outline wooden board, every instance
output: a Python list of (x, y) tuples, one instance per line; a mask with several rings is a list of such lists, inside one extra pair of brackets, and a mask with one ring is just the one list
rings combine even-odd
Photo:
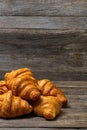
[(25, 17), (21, 16), (0, 16), (0, 28), (19, 28), (34, 29), (59, 29), (63, 30), (68, 29), (79, 29), (77, 30), (81, 29), (79, 30), (83, 29), (87, 29), (87, 17), (47, 17), (37, 16), (39, 17), (33, 16), (28, 17), (24, 16)]
[[(3, 128), (3, 130), (18, 130), (16, 129), (21, 130), (25, 130), (23, 129), (28, 130), (58, 130), (56, 129), (60, 130), (64, 130), (64, 128)], [(71, 129), (66, 128), (65, 130), (78, 130), (78, 128), (73, 128), (75, 129), (69, 128)], [(87, 130), (84, 128), (79, 128), (79, 130)], [(0, 130), (2, 130), (2, 128), (0, 128)]]
[[(7, 120), (3, 119), (0, 119), (0, 128), (6, 128), (4, 127), (9, 128), (7, 127), (12, 128), (21, 128), (19, 127), (26, 128), (41, 128), (39, 127), (45, 128), (43, 127), (50, 128), (86, 128), (87, 126), (87, 93), (86, 95), (87, 89), (87, 84), (86, 80), (85, 82), (78, 81), (80, 82), (70, 82), (66, 81), (68, 82), (63, 81), (59, 82), (59, 81), (57, 82), (53, 81), (56, 85), (60, 87), (63, 92), (64, 92), (68, 99), (68, 103), (65, 109), (64, 107), (61, 112), (60, 116), (58, 116), (55, 120), (51, 121), (48, 121), (41, 117), (37, 117), (32, 115), (31, 116), (27, 116), (17, 119), (11, 119)], [(79, 84), (81, 84), (80, 86), (79, 88)]]
[[(16, 129), (21, 130), (58, 130), (56, 129), (60, 130), (64, 130), (65, 129), (63, 128), (0, 128), (0, 130), (18, 130)], [(78, 128), (73, 128), (75, 129), (71, 128), (68, 128), (70, 129), (66, 128), (65, 130), (78, 130)], [(79, 128), (79, 130), (86, 130), (83, 128)]]
[(58, 130), (56, 129), (63, 130), (87, 130), (87, 0), (36, 0), (38, 1), (32, 0), (33, 1), (27, 0), (0, 0), (0, 79), (3, 79), (5, 72), (15, 69), (23, 67), (29, 67), (33, 72), (36, 78), (39, 79), (47, 78), (53, 81), (57, 86), (63, 90), (66, 95), (68, 99), (68, 104), (66, 108), (62, 110), (61, 115), (52, 121), (46, 121), (44, 118), (31, 115), (26, 117), (23, 117), (18, 119), (8, 120), (0, 119), (0, 130), (14, 130), (18, 129), (33, 130)]
[[(60, 130), (64, 130), (64, 128), (0, 128), (0, 130), (18, 130), (16, 129), (21, 130), (58, 130), (56, 129)], [(73, 128), (75, 129), (69, 128), (71, 129), (66, 128), (65, 130), (77, 130), (79, 129), (77, 128)], [(82, 128), (81, 128), (79, 130), (86, 130)]]
[(2, 78), (5, 72), (10, 70), (19, 68), (24, 67), (30, 67), (31, 69), (34, 73), (37, 79), (38, 78), (48, 78), (52, 80), (87, 80), (87, 31), (85, 30), (79, 30), (81, 31), (75, 30), (63, 30), (65, 31), (57, 30), (40, 30), (14, 29), (0, 29), (0, 78)]
[(16, 16), (14, 15), (29, 16), (87, 16), (87, 0), (61, 0), (63, 1), (59, 0), (36, 0), (38, 1), (33, 0), (29, 1), (31, 0), (0, 0), (0, 15), (7, 15), (5, 16), (10, 15)]

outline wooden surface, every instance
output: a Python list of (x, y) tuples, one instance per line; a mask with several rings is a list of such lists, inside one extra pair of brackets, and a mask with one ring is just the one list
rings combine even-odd
[(39, 17), (33, 16), (29, 17), (23, 16), (25, 17), (21, 16), (0, 16), (0, 28), (25, 28), (29, 29), (27, 28), (33, 29), (31, 28), (36, 29), (64, 29), (62, 30), (69, 29), (87, 29), (87, 17), (77, 17), (79, 18), (75, 17), (45, 17), (37, 16)]
[(25, 0), (0, 0), (0, 79), (3, 79), (5, 72), (15, 69), (23, 67), (30, 67), (34, 74), (37, 79), (47, 78), (51, 80), (63, 90), (68, 99), (68, 104), (66, 108), (62, 110), (61, 115), (52, 121), (47, 121), (43, 118), (33, 116), (33, 115), (17, 119), (9, 120), (0, 119), (0, 129), (5, 130), (14, 130), (18, 129), (33, 130), (55, 130), (59, 129), (60, 130), (86, 130), (87, 128), (87, 0), (31, 0), (33, 1)]
[(29, 127), (28, 128), (32, 127), (37, 128), (35, 127), (40, 128), (40, 127), (55, 128), (83, 128), (87, 127), (87, 81), (82, 82), (72, 81), (73, 82), (69, 81), (56, 81), (56, 82), (54, 81), (55, 84), (61, 88), (66, 95), (68, 99), (68, 103), (65, 109), (64, 107), (61, 112), (60, 116), (58, 116), (55, 120), (51, 121), (48, 121), (41, 117), (31, 116), (29, 116), (17, 119), (9, 120), (0, 119), (0, 127), (2, 128), (7, 127), (11, 128), (9, 127), (15, 128), (15, 127), (19, 128), (21, 127), (25, 128)]
[(74, 1), (70, 0), (35, 0), (37, 1), (33, 0), (0, 0), (0, 14), (1, 16), (5, 15), (7, 16), (11, 15), (16, 16), (14, 15), (18, 16), (22, 15), (23, 16), (36, 16), (34, 15), (39, 16), (87, 16), (87, 0), (72, 0)]
[(79, 30), (81, 31), (75, 30), (66, 30), (62, 31), (56, 30), (40, 30), (14, 29), (0, 29), (0, 69), (1, 73), (0, 77), (2, 78), (3, 74), (7, 71), (8, 71), (26, 66), (31, 68), (37, 78), (44, 78), (46, 77), (52, 80), (87, 80), (87, 31), (85, 30)]

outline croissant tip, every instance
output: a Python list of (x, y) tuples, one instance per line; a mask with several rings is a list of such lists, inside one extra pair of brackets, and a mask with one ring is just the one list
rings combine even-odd
[(38, 91), (32, 91), (30, 95), (30, 100), (34, 101), (38, 100), (40, 96), (40, 92)]
[(30, 104), (26, 110), (26, 114), (28, 114), (32, 112), (33, 108)]
[(45, 111), (43, 114), (43, 115), (45, 118), (45, 119), (49, 120), (53, 120), (55, 117), (56, 116), (55, 113), (54, 113), (51, 111)]

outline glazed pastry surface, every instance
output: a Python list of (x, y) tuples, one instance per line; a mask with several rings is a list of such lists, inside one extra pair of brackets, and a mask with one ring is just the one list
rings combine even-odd
[(25, 68), (20, 68), (22, 69), (15, 70), (5, 74), (5, 79), (9, 90), (12, 90), (13, 94), (21, 97), (24, 99), (25, 99), (29, 100), (34, 101), (38, 99), (40, 95), (40, 93), (37, 86), (38, 86), (38, 84), (36, 80), (33, 75), (33, 73), (29, 70), (31, 69)]
[(22, 116), (22, 115), (31, 113), (32, 109), (32, 107), (27, 101), (20, 98), (21, 97), (15, 96), (13, 95), (11, 90), (9, 90), (9, 91), (5, 93), (0, 95), (0, 117), (5, 118), (12, 118)]
[(48, 79), (37, 80), (34, 76), (31, 70), (27, 68), (19, 68), (21, 69), (13, 70), (10, 72), (5, 73), (4, 78), (4, 79), (0, 81), (0, 117), (3, 118), (13, 118), (21, 116), (26, 114), (30, 114), (33, 111), (37, 116), (41, 116), (48, 120), (52, 120), (56, 118), (60, 113), (61, 112), (61, 108), (67, 104), (67, 99), (65, 95), (60, 88), (59, 88), (53, 83)]
[(63, 106), (66, 105), (67, 101), (67, 99), (63, 92), (61, 91), (63, 90), (61, 90), (50, 81), (51, 80), (45, 79), (41, 79), (43, 80), (38, 80), (38, 85), (39, 83), (38, 88), (40, 90), (42, 95), (47, 96), (56, 96), (61, 102)]
[(38, 115), (38, 116), (42, 116), (46, 118), (45, 119), (51, 120), (55, 118), (56, 116), (60, 114), (61, 109), (62, 105), (61, 102), (56, 98), (58, 97), (48, 96), (40, 96), (40, 98), (36, 103), (35, 101), (33, 105), (34, 113)]
[(5, 80), (1, 80), (0, 83), (0, 94), (2, 94), (8, 91), (7, 85)]

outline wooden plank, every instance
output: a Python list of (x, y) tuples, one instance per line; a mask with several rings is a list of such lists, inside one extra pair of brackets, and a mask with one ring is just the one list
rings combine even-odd
[[(57, 130), (57, 128), (3, 128), (3, 130), (18, 130), (16, 129), (21, 130), (25, 130), (23, 129), (28, 130)], [(58, 130), (78, 130), (78, 128), (73, 129), (73, 128), (68, 129), (68, 128), (63, 129), (65, 128), (58, 128)], [(79, 130), (87, 130), (84, 128), (79, 128)], [(0, 128), (0, 130), (2, 130), (2, 128)]]
[[(21, 127), (26, 128), (36, 128), (34, 127), (38, 128), (42, 127), (45, 128), (43, 127), (50, 128), (58, 128), (62, 127), (67, 128), (80, 128), (78, 127), (82, 128), (86, 128), (87, 126), (87, 120), (79, 120), (79, 116), (77, 117), (73, 115), (72, 114), (71, 116), (64, 120), (64, 119), (59, 120), (61, 119), (59, 118), (55, 120), (50, 122), (51, 121), (46, 121), (44, 118), (40, 117), (32, 117), (29, 119), (30, 118), (25, 119), (27, 118), (18, 119), (14, 120), (16, 119), (10, 120), (5, 120), (1, 119), (0, 121), (1, 125), (0, 127), (2, 128), (6, 127), (6, 128), (10, 127), (8, 128), (16, 128), (14, 127), (19, 128)], [(73, 118), (73, 119), (69, 119), (71, 118), (72, 115)], [(75, 120), (75, 118), (76, 118), (78, 119)], [(81, 119), (81, 116), (80, 117)]]
[[(79, 120), (79, 118), (82, 118), (82, 116), (78, 117), (80, 116), (74, 116), (72, 113), (71, 116), (66, 117), (68, 118), (62, 119), (64, 118), (60, 119), (60, 117), (56, 120), (52, 122), (53, 121), (49, 122), (51, 121), (47, 121), (41, 117), (32, 117), (29, 119), (28, 117), (26, 120), (26, 118), (10, 120), (6, 120), (0, 119), (1, 126), (0, 127), (1, 128), (5, 128), (3, 127), (9, 128), (7, 127), (12, 128), (16, 128), (14, 127), (19, 128), (21, 127), (26, 128), (36, 128), (34, 127), (38, 128), (40, 127), (45, 128), (43, 127), (50, 128), (58, 128), (62, 127), (67, 128), (79, 128), (77, 127), (83, 128), (87, 127), (87, 116), (85, 120), (81, 119), (83, 120)], [(72, 120), (70, 119), (72, 115), (73, 119)], [(76, 121), (75, 119), (76, 117)], [(19, 123), (20, 122), (22, 123)]]
[(69, 88), (68, 86), (68, 90), (66, 86), (66, 88), (60, 87), (65, 93), (67, 95), (76, 95), (74, 94), (79, 95), (86, 95), (87, 93), (87, 88), (82, 88), (84, 87), (77, 89), (79, 88), (72, 89), (74, 88)]
[(26, 17), (18, 16), (12, 17), (14, 16), (0, 16), (0, 28), (25, 28), (29, 29), (27, 28), (34, 29), (62, 29), (60, 30), (64, 29), (62, 30), (67, 29), (87, 29), (87, 17), (47, 17), (37, 16), (39, 17), (34, 16)]
[[(76, 103), (79, 101), (77, 100), (76, 99), (77, 102), (73, 101), (71, 99), (68, 101), (69, 103), (67, 106), (67, 108), (70, 108), (65, 110), (69, 111), (73, 111), (74, 108), (76, 113), (78, 110), (79, 114), (81, 111), (85, 111), (87, 114), (87, 105), (86, 101), (83, 102), (82, 104), (82, 102), (78, 103)], [(67, 94), (66, 96), (68, 97)], [(73, 94), (73, 96), (74, 96), (74, 95)], [(87, 99), (85, 99), (86, 100), (87, 100)]]
[[(44, 59), (42, 58), (41, 57), (39, 61), (38, 58), (32, 58), (31, 54), (30, 56), (28, 54), (28, 57), (30, 57), (31, 58), (27, 58), (27, 56), (22, 55), (21, 56), (19, 55), (15, 55), (9, 54), (11, 55), (0, 55), (0, 66), (1, 64), (0, 73), (1, 73), (0, 78), (2, 78), (2, 76), (3, 76), (5, 72), (24, 67), (29, 67), (32, 71), (37, 79), (40, 79), (47, 78), (51, 80), (87, 80), (87, 68), (86, 66), (80, 67), (78, 69), (78, 65), (77, 67), (72, 67), (71, 65), (71, 67), (68, 65), (64, 65), (66, 64), (62, 65), (61, 61), (59, 64), (59, 61), (57, 67), (56, 65), (57, 61), (56, 63), (51, 62), (52, 60), (51, 61), (46, 58), (45, 58), (46, 60), (42, 60)], [(38, 63), (43, 62), (40, 64)], [(49, 62), (47, 63), (46, 61), (47, 61)], [(51, 67), (50, 65), (51, 63)], [(56, 73), (57, 72), (59, 73)]]
[(41, 30), (13, 29), (0, 29), (0, 77), (1, 78), (6, 71), (10, 71), (10, 70), (19, 68), (24, 67), (29, 67), (34, 73), (36, 77), (40, 79), (44, 78), (48, 78), (52, 80), (87, 80), (87, 34), (86, 30), (67, 30), (63, 31), (57, 30)]
[[(72, 59), (74, 58), (70, 59), (69, 60), (69, 57), (67, 61), (68, 54), (65, 58), (64, 55), (64, 54), (59, 55), (55, 55), (43, 57), (29, 55), (21, 54), (12, 54), (10, 51), (9, 53), (11, 54), (0, 54), (0, 62), (1, 66), (0, 70), (3, 70), (8, 71), (14, 69), (20, 68), (24, 66), (28, 66), (33, 72), (34, 70), (34, 73), (40, 72), (40, 73), (44, 72), (43, 73), (49, 72), (50, 73), (54, 73), (58, 72), (58, 73), (62, 72), (62, 73), (66, 72), (70, 72), (74, 73), (73, 72), (77, 73), (79, 72), (83, 73), (87, 72), (87, 61), (85, 61), (85, 64), (83, 64), (84, 61), (82, 60), (85, 59), (87, 59), (86, 55), (87, 53), (84, 55), (82, 55), (83, 59), (82, 59), (80, 58), (79, 57), (79, 62), (78, 63), (78, 59)], [(79, 52), (78, 56), (79, 54), (79, 56), (82, 54)], [(26, 51), (30, 51), (30, 47), (29, 50)], [(71, 61), (73, 62), (75, 63), (71, 63)], [(81, 65), (82, 63), (83, 65)]]
[(63, 81), (61, 80), (70, 81), (80, 81), (78, 80), (83, 81), (87, 81), (87, 72), (83, 73), (79, 72), (75, 73), (76, 72), (65, 72), (55, 73), (51, 72), (53, 73), (47, 72), (44, 73), (44, 72), (39, 73), (41, 72), (36, 72), (38, 73), (34, 73), (34, 74), (37, 79), (41, 79), (48, 78), (48, 79), (58, 81), (56, 80)]
[(83, 88), (81, 87), (86, 88), (87, 88), (87, 81), (51, 81), (55, 84), (57, 85), (55, 86), (59, 86), (65, 88), (63, 87), (67, 87), (67, 88), (69, 87), (72, 88), (70, 87), (75, 88)]
[[(68, 100), (68, 103), (67, 106), (65, 107), (65, 109), (63, 109), (63, 112), (70, 113), (71, 112), (72, 115), (74, 112), (77, 112), (77, 113), (83, 113), (83, 110), (84, 112), (87, 113), (87, 96), (83, 94), (83, 95), (79, 95), (75, 93), (75, 94), (72, 95), (72, 94), (71, 95), (67, 95), (66, 92), (63, 91), (63, 89), (61, 88), (62, 91), (64, 92)], [(87, 89), (85, 91), (87, 91)], [(70, 94), (71, 92), (69, 92)], [(73, 91), (73, 90), (72, 90)], [(72, 111), (72, 112), (71, 112)], [(87, 115), (86, 116), (87, 116)]]
[[(72, 85), (69, 89), (69, 85), (70, 83), (71, 85), (71, 80), (70, 82), (66, 82), (64, 81), (66, 86), (68, 86), (68, 87), (61, 88), (66, 90), (65, 91), (65, 92), (69, 91), (69, 95), (67, 92), (67, 95), (66, 95), (68, 99), (68, 106), (67, 104), (66, 108), (62, 108), (61, 114), (56, 119), (52, 121), (48, 121), (41, 117), (37, 117), (37, 116), (31, 114), (30, 116), (24, 116), (20, 118), (7, 120), (3, 119), (0, 119), (0, 128), (27, 128), (25, 129), (30, 128), (50, 128), (54, 129), (55, 128), (60, 129), (64, 128), (65, 130), (65, 128), (69, 129), (71, 128), (72, 130), (77, 128), (83, 128), (83, 129), (87, 127), (87, 101), (86, 103), (87, 99), (87, 95), (86, 92), (87, 88), (86, 84), (87, 82), (84, 83), (83, 81), (78, 82), (72, 82)], [(56, 83), (59, 81), (53, 81)], [(80, 89), (78, 86), (80, 83)], [(81, 84), (83, 84), (82, 86), (81, 88)], [(85, 96), (84, 94), (85, 91)], [(74, 84), (76, 83), (76, 85)], [(76, 88), (74, 87), (76, 86)], [(61, 85), (61, 82), (60, 83)], [(22, 123), (19, 123), (20, 122)]]
[[(87, 46), (86, 42), (87, 40), (87, 35), (86, 31), (78, 32), (71, 31), (73, 32), (68, 31), (63, 32), (59, 31), (60, 32), (52, 31), (54, 32), (42, 31), (37, 31), (35, 32), (31, 30), (27, 31), (29, 30), (22, 31), (12, 30), (10, 32), (5, 29), (6, 30), (1, 29), (0, 34), (0, 51), (1, 57), (5, 55), (1, 55), (3, 54), (8, 54), (13, 52), (15, 56), (15, 53), (19, 55), (20, 58), (22, 53), (23, 54), (26, 55), (24, 56), (31, 55), (31, 58), (35, 58), (37, 57), (39, 61), (38, 55), (39, 57), (43, 57), (45, 54), (47, 58), (51, 60), (55, 59), (60, 61), (61, 57), (63, 63), (63, 57), (66, 58), (68, 57), (69, 61), (70, 59), (75, 60), (79, 60), (75, 63), (79, 63), (78, 64), (79, 65), (74, 65), (76, 64), (72, 62), (72, 66), (81, 66), (81, 63), (80, 63), (77, 62), (82, 62), (81, 61), (82, 58), (86, 66), (86, 62), (87, 56), (86, 58)], [(58, 54), (60, 58), (60, 59), (57, 58)], [(66, 56), (63, 55), (67, 54), (66, 55)]]
[[(74, 128), (68, 128), (70, 129), (66, 128), (3, 128), (3, 130), (18, 130), (16, 129), (21, 130), (25, 130), (23, 129), (28, 130), (58, 130), (56, 129), (61, 130), (78, 130), (78, 128), (72, 129)], [(87, 130), (84, 128), (79, 128), (79, 130)], [(2, 128), (0, 128), (0, 130), (2, 130)]]
[(36, 16), (34, 15), (41, 16), (87, 16), (87, 1), (85, 0), (73, 0), (75, 1), (69, 0), (64, 1), (66, 0), (59, 1), (61, 0), (41, 0), (43, 1), (39, 0), (35, 1), (35, 0), (30, 1), (28, 0), (0, 0), (0, 15), (7, 15), (5, 16), (10, 15), (20, 15), (31, 16), (29, 15)]
[[(66, 128), (3, 128), (3, 130), (18, 130), (16, 129), (21, 130), (25, 130), (23, 129), (28, 130), (58, 130), (56, 129), (61, 130), (78, 130), (78, 128), (72, 129), (74, 128), (68, 128), (70, 129)], [(87, 130), (84, 128), (79, 128), (79, 130)], [(2, 130), (2, 128), (0, 128), (0, 130)]]
[[(18, 130), (16, 129), (21, 130), (78, 130), (78, 128), (73, 128), (75, 129), (71, 128), (0, 128), (0, 130)], [(79, 128), (79, 130), (86, 130), (86, 128)]]
[[(66, 54), (69, 57), (68, 53), (71, 52), (71, 56), (74, 58), (72, 53), (75, 53), (76, 56), (76, 54), (81, 52), (83, 56), (87, 51), (87, 43), (86, 45), (87, 39), (87, 31), (85, 30), (67, 30), (63, 31), (59, 30), (36, 30), (18, 29), (0, 29), (0, 52), (1, 54), (5, 52), (5, 54), (12, 51), (14, 53), (19, 54), (24, 52), (25, 54), (32, 55), (42, 56), (47, 55), (49, 56), (49, 58), (53, 56), (51, 55), (58, 55), (66, 53)], [(34, 49), (35, 51), (32, 50)]]
[[(53, 73), (47, 72), (44, 73), (44, 72), (39, 73), (41, 72), (36, 72), (33, 70), (32, 70), (34, 73), (34, 77), (35, 75), (36, 79), (42, 79), (47, 78), (51, 80), (52, 81), (53, 80), (58, 81), (56, 80), (60, 81), (64, 81), (62, 80), (69, 81), (80, 81), (78, 80), (83, 81), (87, 81), (87, 72), (83, 73), (79, 72), (75, 73), (76, 72), (65, 72), (55, 73), (51, 72)], [(8, 71), (4, 71), (0, 70), (0, 79), (3, 79), (4, 74), (9, 71), (7, 70)], [(20, 67), (16, 66), (16, 70), (17, 69), (21, 67), (30, 67), (28, 64), (28, 66), (24, 65), (21, 65)], [(14, 65), (13, 64), (12, 69), (14, 69)]]

